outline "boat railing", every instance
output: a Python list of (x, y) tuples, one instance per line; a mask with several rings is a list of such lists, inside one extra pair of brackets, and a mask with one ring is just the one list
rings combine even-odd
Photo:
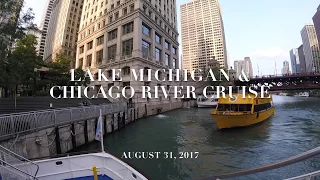
[[(2, 146), (0, 146), (0, 176), (4, 179), (10, 179), (14, 178), (19, 179), (37, 179), (36, 176), (39, 170), (39, 166), (31, 161), (21, 156)], [(35, 172), (34, 174), (30, 172)]]
[(222, 115), (240, 115), (251, 114), (251, 111), (216, 111), (215, 114)]
[[(316, 148), (303, 153), (283, 160), (267, 165), (262, 166), (260, 167), (247, 170), (244, 170), (236, 172), (228, 173), (211, 177), (203, 178), (198, 180), (219, 180), (227, 178), (232, 178), (244, 176), (264, 172), (271, 170), (281, 168), (290, 165), (298, 163), (320, 154), (320, 146)], [(316, 177), (320, 175), (320, 171), (316, 171), (311, 173), (291, 178), (285, 180), (302, 180), (311, 179), (312, 177)]]

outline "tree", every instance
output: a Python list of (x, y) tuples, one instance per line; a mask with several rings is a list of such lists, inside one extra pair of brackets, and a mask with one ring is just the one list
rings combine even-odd
[[(212, 78), (209, 74), (209, 71), (211, 69), (207, 69), (205, 72), (206, 72), (204, 76), (205, 76), (206, 79), (208, 74), (208, 76), (209, 76), (208, 80), (210, 85), (213, 86), (225, 86), (228, 82), (226, 78), (221, 74), (221, 69), (222, 69), (224, 68), (215, 67), (213, 68), (211, 68), (212, 72), (213, 72), (214, 76), (216, 79), (216, 81), (213, 80), (213, 76)], [(224, 70), (228, 75), (228, 70), (224, 69)], [(221, 80), (220, 78), (221, 75)]]
[(81, 85), (86, 87), (90, 82), (90, 81), (89, 77), (88, 77), (84, 79), (85, 75), (85, 71), (83, 71), (80, 67), (76, 69), (75, 72), (75, 80), (77, 80), (81, 78), (82, 81), (80, 82), (74, 82), (78, 85)]
[(71, 60), (69, 59), (61, 53), (58, 53), (54, 61), (48, 63), (47, 66), (49, 68), (49, 72), (47, 73), (47, 77), (50, 81), (51, 79), (51, 84), (61, 86), (65, 86), (70, 85), (70, 66)]
[(17, 40), (21, 40), (25, 38), (25, 32), (34, 19), (34, 15), (31, 8), (24, 12), (20, 13), (23, 6), (23, 1), (9, 0), (1, 0), (0, 3), (0, 88), (4, 88), (5, 92), (5, 96), (8, 96), (8, 91), (13, 89), (16, 84), (21, 82), (21, 74), (17, 73), (23, 71), (20, 71), (23, 66), (19, 60), (12, 57), (18, 57), (17, 54), (19, 53), (13, 53), (11, 48), (13, 43)]
[(34, 79), (34, 68), (38, 68), (41, 67), (42, 62), (40, 57), (37, 54), (36, 48), (37, 42), (35, 35), (25, 35), (21, 40), (17, 40), (15, 49), (11, 52), (9, 51), (6, 57), (5, 61), (0, 67), (2, 70), (2, 75), (0, 81), (0, 86), (6, 89), (10, 90), (14, 90), (19, 85), (24, 85), (29, 86), (30, 79)]

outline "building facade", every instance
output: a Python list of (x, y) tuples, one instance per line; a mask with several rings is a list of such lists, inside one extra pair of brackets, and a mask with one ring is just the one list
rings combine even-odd
[(236, 77), (239, 77), (241, 74), (242, 70), (246, 73), (247, 77), (253, 77), (253, 70), (252, 63), (250, 57), (245, 57), (244, 60), (240, 60), (234, 61), (234, 70), (236, 73)]
[(54, 0), (47, 0), (46, 7), (43, 13), (42, 21), (41, 22), (40, 29), (42, 32), (42, 33), (39, 46), (39, 54), (42, 58), (44, 54), (44, 52), (45, 44), (48, 31), (49, 24), (51, 15), (53, 8)]
[(303, 45), (302, 45), (298, 47), (300, 48), (296, 48), (292, 49), (289, 53), (290, 53), (291, 69), (291, 72), (295, 74), (296, 73), (305, 73), (306, 71), (306, 66), (304, 54), (303, 49)]
[(317, 9), (317, 11), (313, 17), (313, 22), (315, 29), (318, 41), (319, 46), (320, 44), (320, 4)]
[(216, 60), (220, 63), (220, 67), (228, 68), (227, 54), (223, 20), (222, 19), (222, 14), (220, 6), (218, 0), (194, 0), (191, 2), (187, 3), (180, 6), (181, 18), (181, 28), (182, 50), (183, 61), (182, 62), (182, 68), (190, 70), (199, 69), (204, 69), (208, 64), (211, 60)]
[(39, 56), (40, 54), (40, 46), (42, 34), (42, 31), (40, 30), (36, 27), (30, 27), (27, 31), (26, 33), (29, 34), (34, 35), (37, 39), (37, 43), (36, 50)]
[[(102, 86), (105, 89), (109, 89), (114, 86), (118, 86), (122, 87), (129, 86), (136, 90), (134, 97), (130, 99), (133, 103), (144, 107), (148, 103), (148, 108), (158, 104), (178, 102), (180, 100), (171, 98), (165, 100), (161, 93), (158, 99), (141, 98), (141, 86), (148, 86), (154, 89), (154, 86), (164, 86), (168, 87), (175, 84), (172, 82), (159, 82), (153, 77), (151, 82), (147, 81), (144, 82), (132, 81), (132, 74), (129, 72), (134, 68), (138, 73), (140, 69), (152, 69), (153, 75), (157, 69), (179, 69), (179, 50), (177, 24), (176, 1), (172, 0), (161, 1), (131, 0), (106, 1), (104, 0), (86, 0), (84, 3), (83, 14), (81, 18), (80, 29), (78, 37), (78, 42), (76, 67), (95, 71), (99, 68), (108, 70), (106, 74), (107, 78), (111, 78), (111, 69), (122, 69), (122, 82), (96, 82), (92, 84), (99, 88)], [(168, 78), (167, 70), (166, 73), (161, 73), (160, 77)]]
[(301, 31), (301, 36), (303, 44), (303, 49), (305, 57), (306, 67), (306, 71), (309, 72), (319, 72), (320, 68), (320, 56), (318, 40), (316, 34), (315, 30), (314, 25), (306, 25)]
[(283, 61), (282, 75), (287, 75), (291, 74), (289, 64), (289, 62), (285, 60), (286, 61)]
[(83, 3), (84, 0), (55, 0), (53, 5), (46, 39), (45, 44), (44, 57), (44, 61), (47, 62), (54, 61), (58, 52), (63, 54), (72, 61), (71, 67), (75, 67), (76, 53), (76, 45), (78, 38), (78, 33), (80, 25), (80, 21), (82, 13)]

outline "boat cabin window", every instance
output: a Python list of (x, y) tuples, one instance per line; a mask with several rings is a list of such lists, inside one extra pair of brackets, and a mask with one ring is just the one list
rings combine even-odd
[(251, 111), (252, 105), (253, 104), (219, 104), (218, 107), (218, 111), (239, 111), (237, 112)]
[(254, 112), (257, 112), (265, 110), (271, 108), (271, 103), (266, 103), (268, 104), (263, 104), (255, 105), (254, 108)]

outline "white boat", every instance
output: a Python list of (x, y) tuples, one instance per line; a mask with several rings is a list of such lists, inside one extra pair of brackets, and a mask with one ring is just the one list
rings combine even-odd
[(300, 92), (299, 94), (295, 94), (296, 97), (309, 97), (309, 92)]
[(22, 179), (45, 180), (96, 180), (149, 180), (136, 170), (121, 160), (105, 152), (103, 144), (103, 136), (100, 136), (103, 132), (101, 109), (100, 111), (100, 117), (98, 122), (96, 138), (101, 142), (102, 152), (100, 153), (87, 154), (81, 155), (64, 157), (37, 161), (31, 161), (17, 154), (2, 146), (0, 146), (0, 180)]
[(288, 96), (288, 93), (279, 93), (280, 96)]
[(217, 94), (214, 92), (208, 92), (207, 95), (208, 98), (206, 98), (206, 97), (202, 95), (198, 96), (197, 101), (197, 106), (200, 108), (204, 108), (204, 107), (208, 108), (215, 107), (217, 106), (218, 102)]

